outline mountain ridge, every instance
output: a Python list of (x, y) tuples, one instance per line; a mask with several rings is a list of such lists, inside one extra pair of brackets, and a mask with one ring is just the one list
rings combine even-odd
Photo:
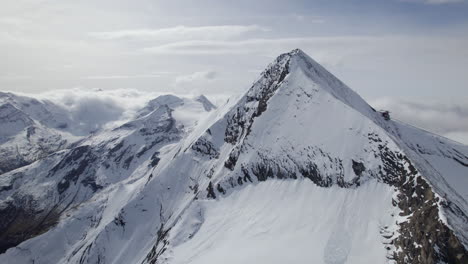
[[(462, 164), (468, 160), (468, 149), (445, 142), (438, 138), (428, 138), (419, 132), (384, 118), (355, 93), (300, 50), (294, 50), (278, 57), (233, 107), (219, 109), (198, 122), (188, 120), (181, 115), (191, 104), (185, 103), (172, 110), (168, 105), (159, 106), (152, 112), (161, 111), (161, 122), (139, 122), (152, 115), (148, 114), (116, 130), (92, 136), (81, 142), (70, 152), (56, 155), (52, 162), (43, 161), (4, 175), (1, 187), (11, 189), (0, 193), (1, 208), (10, 201), (19, 201), (22, 194), (14, 192), (17, 187), (5, 180), (31, 175), (27, 170), (40, 165), (46, 171), (64, 171), (54, 176), (60, 186), (68, 196), (80, 180), (90, 198), (60, 212), (59, 225), (49, 227), (43, 234), (10, 249), (0, 257), (4, 261), (34, 261), (40, 263), (201, 263), (230, 256), (232, 261), (255, 262), (255, 254), (241, 244), (263, 239), (249, 246), (257, 246), (269, 252), (261, 257), (267, 263), (284, 256), (283, 261), (294, 261), (294, 250), (281, 247), (282, 255), (275, 244), (268, 243), (276, 238), (282, 244), (295, 243), (295, 237), (281, 232), (285, 228), (300, 237), (299, 244), (313, 243), (312, 255), (302, 251), (303, 256), (320, 263), (361, 263), (365, 261), (392, 263), (463, 263), (466, 259), (467, 233), (466, 198), (457, 183), (465, 169)], [(309, 203), (325, 211), (322, 216), (310, 209), (305, 216), (300, 209)], [(368, 257), (358, 244), (362, 237), (369, 238), (362, 243), (376, 252)], [(274, 218), (288, 211), (292, 218), (282, 218), (276, 226)], [(175, 139), (153, 144), (160, 137), (167, 138), (172, 132)], [(245, 227), (236, 225), (231, 219), (241, 218)], [(288, 203), (280, 200), (301, 204), (288, 210)], [(243, 241), (243, 232), (256, 234)], [(340, 217), (344, 220), (333, 225), (326, 224)], [(365, 206), (368, 199), (376, 199), (372, 206)], [(313, 223), (293, 221), (302, 217)], [(449, 170), (440, 164), (448, 164), (457, 169)], [(315, 243), (313, 237), (323, 239), (325, 243)], [(303, 238), (298, 230), (304, 230), (308, 235)], [(328, 197), (340, 196), (337, 202)], [(40, 241), (50, 241), (46, 246)]]

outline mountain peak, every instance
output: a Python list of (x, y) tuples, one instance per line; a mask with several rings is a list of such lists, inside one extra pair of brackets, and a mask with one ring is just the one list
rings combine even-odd
[(297, 55), (301, 55), (306, 53), (304, 52), (299, 48), (296, 48), (287, 53), (290, 54), (292, 56)]
[[(280, 87), (289, 89), (290, 91), (298, 89), (305, 90), (309, 86), (307, 93), (310, 93), (317, 89), (330, 94), (337, 99), (368, 117), (374, 119), (375, 115), (374, 110), (355, 92), (332, 74), (317, 62), (300, 49), (296, 48), (286, 53), (279, 55), (262, 73), (260, 77), (246, 94), (247, 102), (252, 101), (259, 101), (259, 111), (262, 112), (266, 107), (267, 102), (277, 91)], [(283, 85), (285, 80), (291, 84)]]
[(0, 106), (0, 144), (2, 132), (14, 131), (14, 140), (0, 146), (0, 263), (160, 263), (254, 262), (379, 263), (467, 263), (468, 228), (465, 180), (462, 176), (468, 173), (468, 147), (460, 146), (391, 120), (378, 122), (378, 115), (359, 96), (298, 48), (278, 57), (237, 103), (208, 114), (197, 99), (165, 95), (149, 102), (140, 113), (147, 113), (113, 130), (104, 128), (68, 146), (33, 116), (34, 126), (25, 127), (19, 122), (3, 122), (2, 116), (10, 117), (17, 112), (29, 115), (40, 107), (23, 106), (22, 102)]
[(195, 98), (195, 102), (196, 101), (202, 104), (204, 109), (208, 112), (212, 110), (217, 108), (207, 97), (202, 94)]

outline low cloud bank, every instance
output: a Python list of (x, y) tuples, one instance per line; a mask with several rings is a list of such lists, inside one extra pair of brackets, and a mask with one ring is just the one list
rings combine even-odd
[[(147, 91), (132, 89), (115, 89), (109, 90), (78, 88), (69, 89), (55, 90), (37, 94), (23, 94), (13, 93), (52, 102), (59, 107), (58, 111), (63, 111), (62, 115), (66, 115), (73, 124), (69, 124), (69, 128), (77, 129), (80, 131), (70, 131), (76, 135), (85, 135), (91, 132), (104, 128), (112, 128), (122, 124), (134, 118), (137, 111), (143, 108), (151, 100), (161, 95), (169, 93)], [(200, 78), (204, 80), (209, 80), (215, 78), (217, 72), (204, 72), (190, 75), (194, 81)], [(226, 101), (228, 96), (221, 94), (217, 95), (209, 95), (210, 101), (216, 105), (223, 105)], [(192, 93), (176, 93), (175, 96), (186, 97), (194, 97), (200, 95), (197, 90)], [(189, 75), (184, 77), (189, 79)]]
[(70, 115), (71, 120), (77, 123), (83, 130), (88, 132), (103, 128), (110, 127), (120, 124), (133, 117), (136, 111), (142, 108), (150, 100), (160, 95), (159, 93), (146, 92), (130, 89), (102, 90), (92, 89), (74, 88), (72, 89), (55, 90), (35, 95), (28, 94), (27, 96), (37, 97), (37, 98), (50, 101), (64, 108)]
[(464, 144), (468, 145), (468, 99), (462, 99), (449, 101), (421, 100), (409, 100), (394, 98), (380, 98), (370, 102), (372, 106), (378, 109), (390, 110), (393, 117), (407, 123), (427, 130), (454, 140)]

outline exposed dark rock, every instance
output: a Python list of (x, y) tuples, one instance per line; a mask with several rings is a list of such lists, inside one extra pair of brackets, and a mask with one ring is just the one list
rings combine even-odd
[(238, 177), (237, 180), (237, 184), (239, 185), (243, 185), (243, 182), (242, 177)]
[(215, 158), (215, 159), (219, 158), (219, 152), (211, 142), (203, 137), (200, 137), (191, 147), (192, 149), (197, 152), (208, 156), (210, 159)]
[(207, 198), (216, 199), (216, 197), (213, 187), (211, 180), (210, 182), (206, 190), (207, 190)]
[(227, 160), (225, 161), (224, 166), (232, 171), (234, 168), (237, 162), (238, 156), (238, 151), (233, 150), (230, 154)]
[(252, 184), (252, 178), (251, 178), (248, 170), (243, 164), (241, 167), (241, 170), (244, 176), (242, 179), (243, 179), (243, 181), (247, 183), (247, 181), (251, 182)]
[[(65, 158), (67, 161), (70, 157), (75, 163), (78, 159), (82, 159), (78, 162), (77, 166), (67, 172), (60, 182), (58, 183), (57, 188), (59, 193), (62, 194), (66, 190), (67, 190), (72, 182), (75, 184), (80, 176), (84, 174), (88, 167), (92, 162), (96, 160), (96, 156), (90, 151), (88, 147), (82, 148), (75, 152), (73, 151), (69, 157)], [(70, 165), (75, 164), (70, 162), (67, 166), (71, 167)]]
[(134, 157), (132, 154), (131, 156), (130, 156), (124, 161), (123, 168), (127, 169), (129, 168), (132, 161)]
[(217, 191), (223, 194), (225, 194), (225, 190), (223, 188), (220, 184), (217, 184)]
[(158, 164), (160, 160), (160, 158), (158, 157), (160, 153), (161, 152), (156, 152), (152, 155), (150, 161), (151, 159), (150, 166), (152, 167), (156, 167)]
[(155, 244), (150, 251), (146, 257), (146, 262), (152, 264), (156, 264), (158, 260), (158, 259), (166, 250), (169, 243), (167, 236), (169, 234), (170, 228), (166, 229), (163, 223), (162, 222), (159, 229), (157, 232), (157, 239)]
[[(262, 74), (261, 78), (254, 84), (247, 95), (245, 100), (247, 104), (240, 106), (228, 117), (224, 141), (231, 144), (236, 144), (241, 137), (249, 135), (254, 118), (260, 116), (267, 108), (267, 103), (269, 100), (275, 93), (288, 74), (289, 72), (289, 65), (291, 54), (283, 54), (277, 58), (275, 62), (268, 67)], [(252, 103), (257, 101), (257, 104)]]
[(53, 167), (49, 173), (49, 177), (56, 173), (57, 171), (66, 167), (85, 156), (85, 154), (89, 152), (91, 148), (89, 147), (91, 146), (81, 146), (73, 149), (55, 166)]
[(163, 137), (158, 137), (154, 140), (148, 145), (146, 145), (136, 154), (137, 158), (139, 158), (144, 155), (147, 151), (151, 149), (156, 145), (164, 141), (166, 139), (163, 135)]
[(117, 163), (119, 163), (127, 153), (130, 153), (132, 148), (132, 145), (127, 146), (123, 151), (121, 151), (119, 155), (115, 157), (114, 161)]
[(197, 194), (198, 192), (199, 187), (198, 183), (196, 183), (192, 186), (189, 186), (190, 190), (192, 190), (194, 194)]
[[(468, 256), (467, 251), (454, 234), (442, 221), (439, 217), (439, 200), (435, 195), (428, 183), (419, 175), (416, 169), (405, 155), (391, 151), (384, 143), (379, 145), (380, 156), (384, 165), (380, 173), (383, 181), (397, 187), (400, 192), (398, 196), (398, 200), (392, 203), (401, 209), (401, 216), (408, 216), (408, 220), (399, 224), (399, 228), (400, 236), (396, 237), (393, 242), (397, 249), (392, 258), (398, 263), (456, 263), (468, 263)], [(468, 220), (466, 216), (463, 217)]]
[(27, 132), (26, 136), (29, 141), (30, 137), (36, 133), (36, 127), (32, 126), (31, 126), (27, 128)]
[(57, 223), (60, 213), (60, 212), (52, 208), (52, 211), (39, 213), (32, 210), (26, 209), (21, 206), (14, 205), (13, 203), (9, 203), (6, 207), (0, 210), (0, 254), (5, 252), (9, 248), (16, 246), (22, 242), (45, 232)]
[(114, 216), (114, 221), (113, 221), (115, 225), (122, 227), (125, 227), (126, 221), (125, 223), (124, 216), (124, 212), (123, 208), (115, 218)]
[(468, 163), (465, 163), (459, 159), (455, 157), (453, 157), (453, 161), (454, 160), (461, 165), (465, 167), (468, 167)]
[(112, 148), (110, 149), (108, 153), (111, 155), (115, 153), (121, 149), (124, 145), (125, 141), (123, 140), (122, 139), (119, 143)]
[(302, 175), (310, 180), (319, 186), (323, 187), (327, 187), (331, 186), (332, 182), (331, 178), (327, 177), (322, 177), (318, 169), (316, 164), (312, 162), (308, 162), (304, 167), (300, 167), (299, 170)]
[(366, 169), (363, 163), (361, 162), (359, 162), (352, 160), (352, 167), (354, 172), (357, 176), (361, 176), (362, 172), (364, 172)]
[(168, 235), (172, 227), (166, 227), (165, 224), (165, 219), (163, 215), (164, 214), (163, 209), (161, 204), (160, 211), (160, 221), (161, 221), (159, 230), (157, 232), (157, 238), (156, 242), (150, 251), (147, 255), (145, 259), (146, 262), (151, 264), (155, 264), (157, 263), (159, 258), (166, 250), (169, 243), (168, 239)]
[(90, 187), (93, 191), (94, 192), (95, 192), (103, 188), (104, 187), (98, 184), (97, 184), (94, 177), (88, 177), (84, 179), (80, 182), (85, 186)]
[(417, 184), (413, 187), (414, 176), (410, 176), (409, 181), (404, 184), (399, 186), (402, 193), (398, 196), (399, 199), (398, 206), (402, 211), (401, 216), (409, 216), (409, 220), (400, 224), (400, 235), (393, 241), (396, 247), (403, 250), (394, 254), (394, 259), (399, 263), (452, 263), (456, 264), (460, 263), (468, 263), (468, 255), (466, 250), (452, 231), (440, 220), (439, 215), (438, 200), (427, 182), (420, 177), (416, 178)]
[(267, 164), (261, 163), (254, 165), (251, 169), (253, 174), (257, 177), (258, 181), (265, 181), (269, 178), (274, 178), (274, 173), (271, 167), (270, 168)]

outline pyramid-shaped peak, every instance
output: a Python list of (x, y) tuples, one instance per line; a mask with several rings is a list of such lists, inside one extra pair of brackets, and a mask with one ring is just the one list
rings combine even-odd
[(275, 82), (281, 82), (285, 78), (287, 74), (299, 68), (304, 71), (308, 77), (313, 79), (317, 79), (318, 77), (326, 79), (325, 81), (332, 81), (343, 85), (343, 83), (336, 78), (317, 62), (300, 49), (296, 48), (286, 53), (281, 54), (270, 64), (267, 67), (262, 73), (261, 78), (276, 78)]
[(320, 64), (299, 48), (296, 48), (289, 52), (281, 55), (278, 57), (285, 56), (289, 58), (289, 63), (295, 63), (302, 67), (302, 69), (306, 70), (313, 73), (324, 75), (321, 77), (326, 77), (335, 79), (339, 81), (338, 79), (329, 72)]
[(262, 73), (259, 79), (253, 85), (246, 95), (247, 102), (252, 101), (259, 101), (259, 112), (264, 111), (267, 107), (267, 103), (272, 96), (280, 89), (286, 89), (290, 90), (299, 89), (304, 90), (304, 83), (308, 87), (313, 87), (313, 90), (318, 90), (328, 93), (340, 101), (371, 118), (375, 115), (373, 110), (360, 96), (317, 62), (300, 49), (294, 49), (286, 53), (279, 55)]
[(338, 97), (339, 93), (349, 93), (350, 88), (349, 88), (342, 82), (329, 72), (317, 62), (300, 49), (296, 48), (286, 53), (281, 54), (271, 63), (270, 63), (262, 73), (260, 77), (253, 86), (247, 96), (259, 97), (254, 95), (272, 92), (279, 88), (279, 84), (289, 75), (296, 72), (301, 71), (307, 79), (309, 79)]
[(163, 105), (168, 105), (169, 107), (174, 106), (178, 106), (182, 104), (183, 104), (183, 99), (174, 95), (168, 94), (166, 95), (161, 95), (153, 99), (148, 102), (148, 105), (154, 107), (152, 108), (156, 108)]
[(291, 55), (301, 55), (306, 53), (304, 52), (300, 49), (300, 48), (296, 48), (292, 50), (288, 53)]
[(310, 57), (302, 50), (298, 48), (297, 48), (282, 54), (277, 57), (277, 60), (282, 60), (280, 59), (286, 58), (290, 60), (294, 58), (295, 59), (310, 61), (316, 64), (319, 64)]

